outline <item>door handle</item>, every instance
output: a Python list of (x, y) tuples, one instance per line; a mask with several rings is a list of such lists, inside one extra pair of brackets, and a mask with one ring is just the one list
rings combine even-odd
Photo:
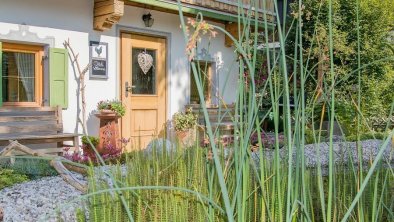
[(129, 92), (132, 93), (132, 88), (135, 88), (133, 86), (129, 86), (129, 84), (127, 80), (125, 83), (125, 96), (128, 97), (128, 94)]

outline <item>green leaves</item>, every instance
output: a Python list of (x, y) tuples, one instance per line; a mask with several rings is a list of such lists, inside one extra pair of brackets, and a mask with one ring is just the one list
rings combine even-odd
[(188, 109), (184, 112), (178, 112), (173, 115), (172, 120), (173, 126), (176, 132), (183, 131), (189, 129), (191, 129), (197, 125), (197, 114), (194, 114), (191, 108), (189, 109)]
[(0, 190), (6, 187), (8, 187), (13, 185), (19, 183), (25, 182), (29, 180), (27, 176), (23, 174), (17, 173), (10, 169), (4, 169), (0, 168)]
[(126, 111), (126, 108), (121, 101), (117, 100), (108, 100), (104, 101), (100, 101), (97, 105), (97, 110), (101, 111), (104, 110), (110, 110), (114, 112), (119, 116), (124, 116)]

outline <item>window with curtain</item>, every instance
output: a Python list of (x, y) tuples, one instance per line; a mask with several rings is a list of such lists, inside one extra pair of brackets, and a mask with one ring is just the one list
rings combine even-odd
[(3, 105), (22, 106), (40, 106), (41, 95), (38, 95), (43, 91), (38, 88), (41, 87), (42, 69), (41, 59), (43, 54), (43, 48), (40, 46), (11, 43), (4, 43), (3, 41), (1, 52), (2, 53), (1, 60), (1, 76), (0, 80), (1, 88), (1, 97)]
[(3, 102), (35, 102), (35, 91), (34, 87), (35, 77), (35, 53), (11, 52), (3, 52), (2, 63), (2, 82), (3, 98)]

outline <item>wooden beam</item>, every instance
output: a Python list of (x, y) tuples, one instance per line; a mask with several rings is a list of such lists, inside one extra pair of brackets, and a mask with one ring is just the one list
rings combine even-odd
[[(238, 17), (237, 13), (238, 8), (235, 6), (224, 4), (218, 5), (219, 1), (214, 3), (218, 6), (218, 10), (196, 5), (203, 2), (202, 0), (196, 1), (198, 0), (190, 0), (190, 4), (183, 3), (181, 9), (184, 14), (188, 16), (193, 16), (199, 13), (203, 14), (204, 18), (208, 18), (212, 20), (215, 20), (223, 22), (238, 22)], [(125, 0), (126, 4), (139, 7), (146, 7), (155, 9), (159, 8), (168, 10), (165, 12), (172, 12), (178, 15), (179, 11), (179, 8), (176, 1), (151, 0)], [(276, 25), (268, 19), (268, 25), (269, 29), (274, 29)], [(259, 27), (264, 27), (264, 24), (262, 20), (259, 20)], [(232, 12), (229, 12), (230, 8), (229, 6), (233, 7), (232, 8)]]
[[(238, 38), (238, 28), (237, 21), (238, 23), (237, 11), (237, 7), (232, 5), (224, 4), (218, 4), (221, 3), (216, 1), (210, 1), (210, 4), (205, 4), (204, 1), (189, 0), (186, 5), (185, 0), (181, 0), (183, 3), (181, 9), (185, 16), (194, 16), (199, 13), (202, 13), (205, 19), (226, 24), (226, 30), (230, 32), (234, 37)], [(177, 14), (179, 13), (179, 8), (176, 2), (155, 0), (125, 0), (125, 4), (131, 6), (148, 8), (148, 9), (160, 11)], [(274, 30), (276, 25), (272, 22), (270, 22), (274, 17), (269, 13), (268, 28), (270, 31)], [(227, 36), (225, 36), (225, 46), (230, 47), (233, 45), (233, 41)], [(260, 30), (264, 30), (264, 22), (260, 19), (257, 24)], [(207, 5), (208, 6), (217, 8), (217, 10), (212, 9), (208, 9)], [(192, 5), (202, 5), (201, 7), (196, 8)], [(235, 12), (230, 14), (229, 10), (233, 10)], [(211, 5), (214, 2), (214, 6)], [(253, 15), (251, 19), (254, 19)], [(231, 6), (232, 9), (228, 8)], [(202, 6), (204, 3), (204, 7)]]
[[(225, 30), (231, 34), (234, 38), (238, 39), (239, 34), (238, 27), (238, 23), (234, 22), (232, 23), (227, 23), (225, 26)], [(226, 35), (225, 36), (225, 45), (226, 47), (230, 47), (234, 45), (234, 43), (230, 37)], [(242, 30), (242, 25), (241, 28)]]
[[(237, 22), (234, 22), (230, 23), (226, 23), (225, 26), (225, 30), (231, 34), (235, 39), (239, 40), (239, 31), (238, 24)], [(234, 45), (234, 43), (231, 38), (226, 35), (225, 36), (225, 45), (226, 47), (230, 47)], [(257, 31), (259, 32), (259, 33), (264, 31), (264, 28), (259, 26)], [(252, 24), (250, 27), (250, 32), (254, 32), (255, 28)], [(240, 29), (241, 31), (245, 28), (244, 27), (241, 23)]]
[(120, 0), (95, 0), (94, 3), (94, 26), (94, 30), (100, 31), (104, 31), (109, 29), (120, 20), (124, 13), (124, 2)]

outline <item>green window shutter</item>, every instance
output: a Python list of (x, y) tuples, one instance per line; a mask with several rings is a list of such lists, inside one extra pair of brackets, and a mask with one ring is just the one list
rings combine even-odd
[(54, 48), (50, 48), (49, 53), (49, 82), (50, 86), (49, 87), (50, 106), (54, 107), (55, 106), (59, 106), (63, 108), (68, 108), (68, 52), (66, 49)]
[(2, 44), (0, 41), (0, 107), (2, 106), (3, 102), (2, 98), (3, 99), (2, 91), (3, 93), (2, 84), (3, 86), (2, 81), (2, 71), (3, 73), (2, 66)]

